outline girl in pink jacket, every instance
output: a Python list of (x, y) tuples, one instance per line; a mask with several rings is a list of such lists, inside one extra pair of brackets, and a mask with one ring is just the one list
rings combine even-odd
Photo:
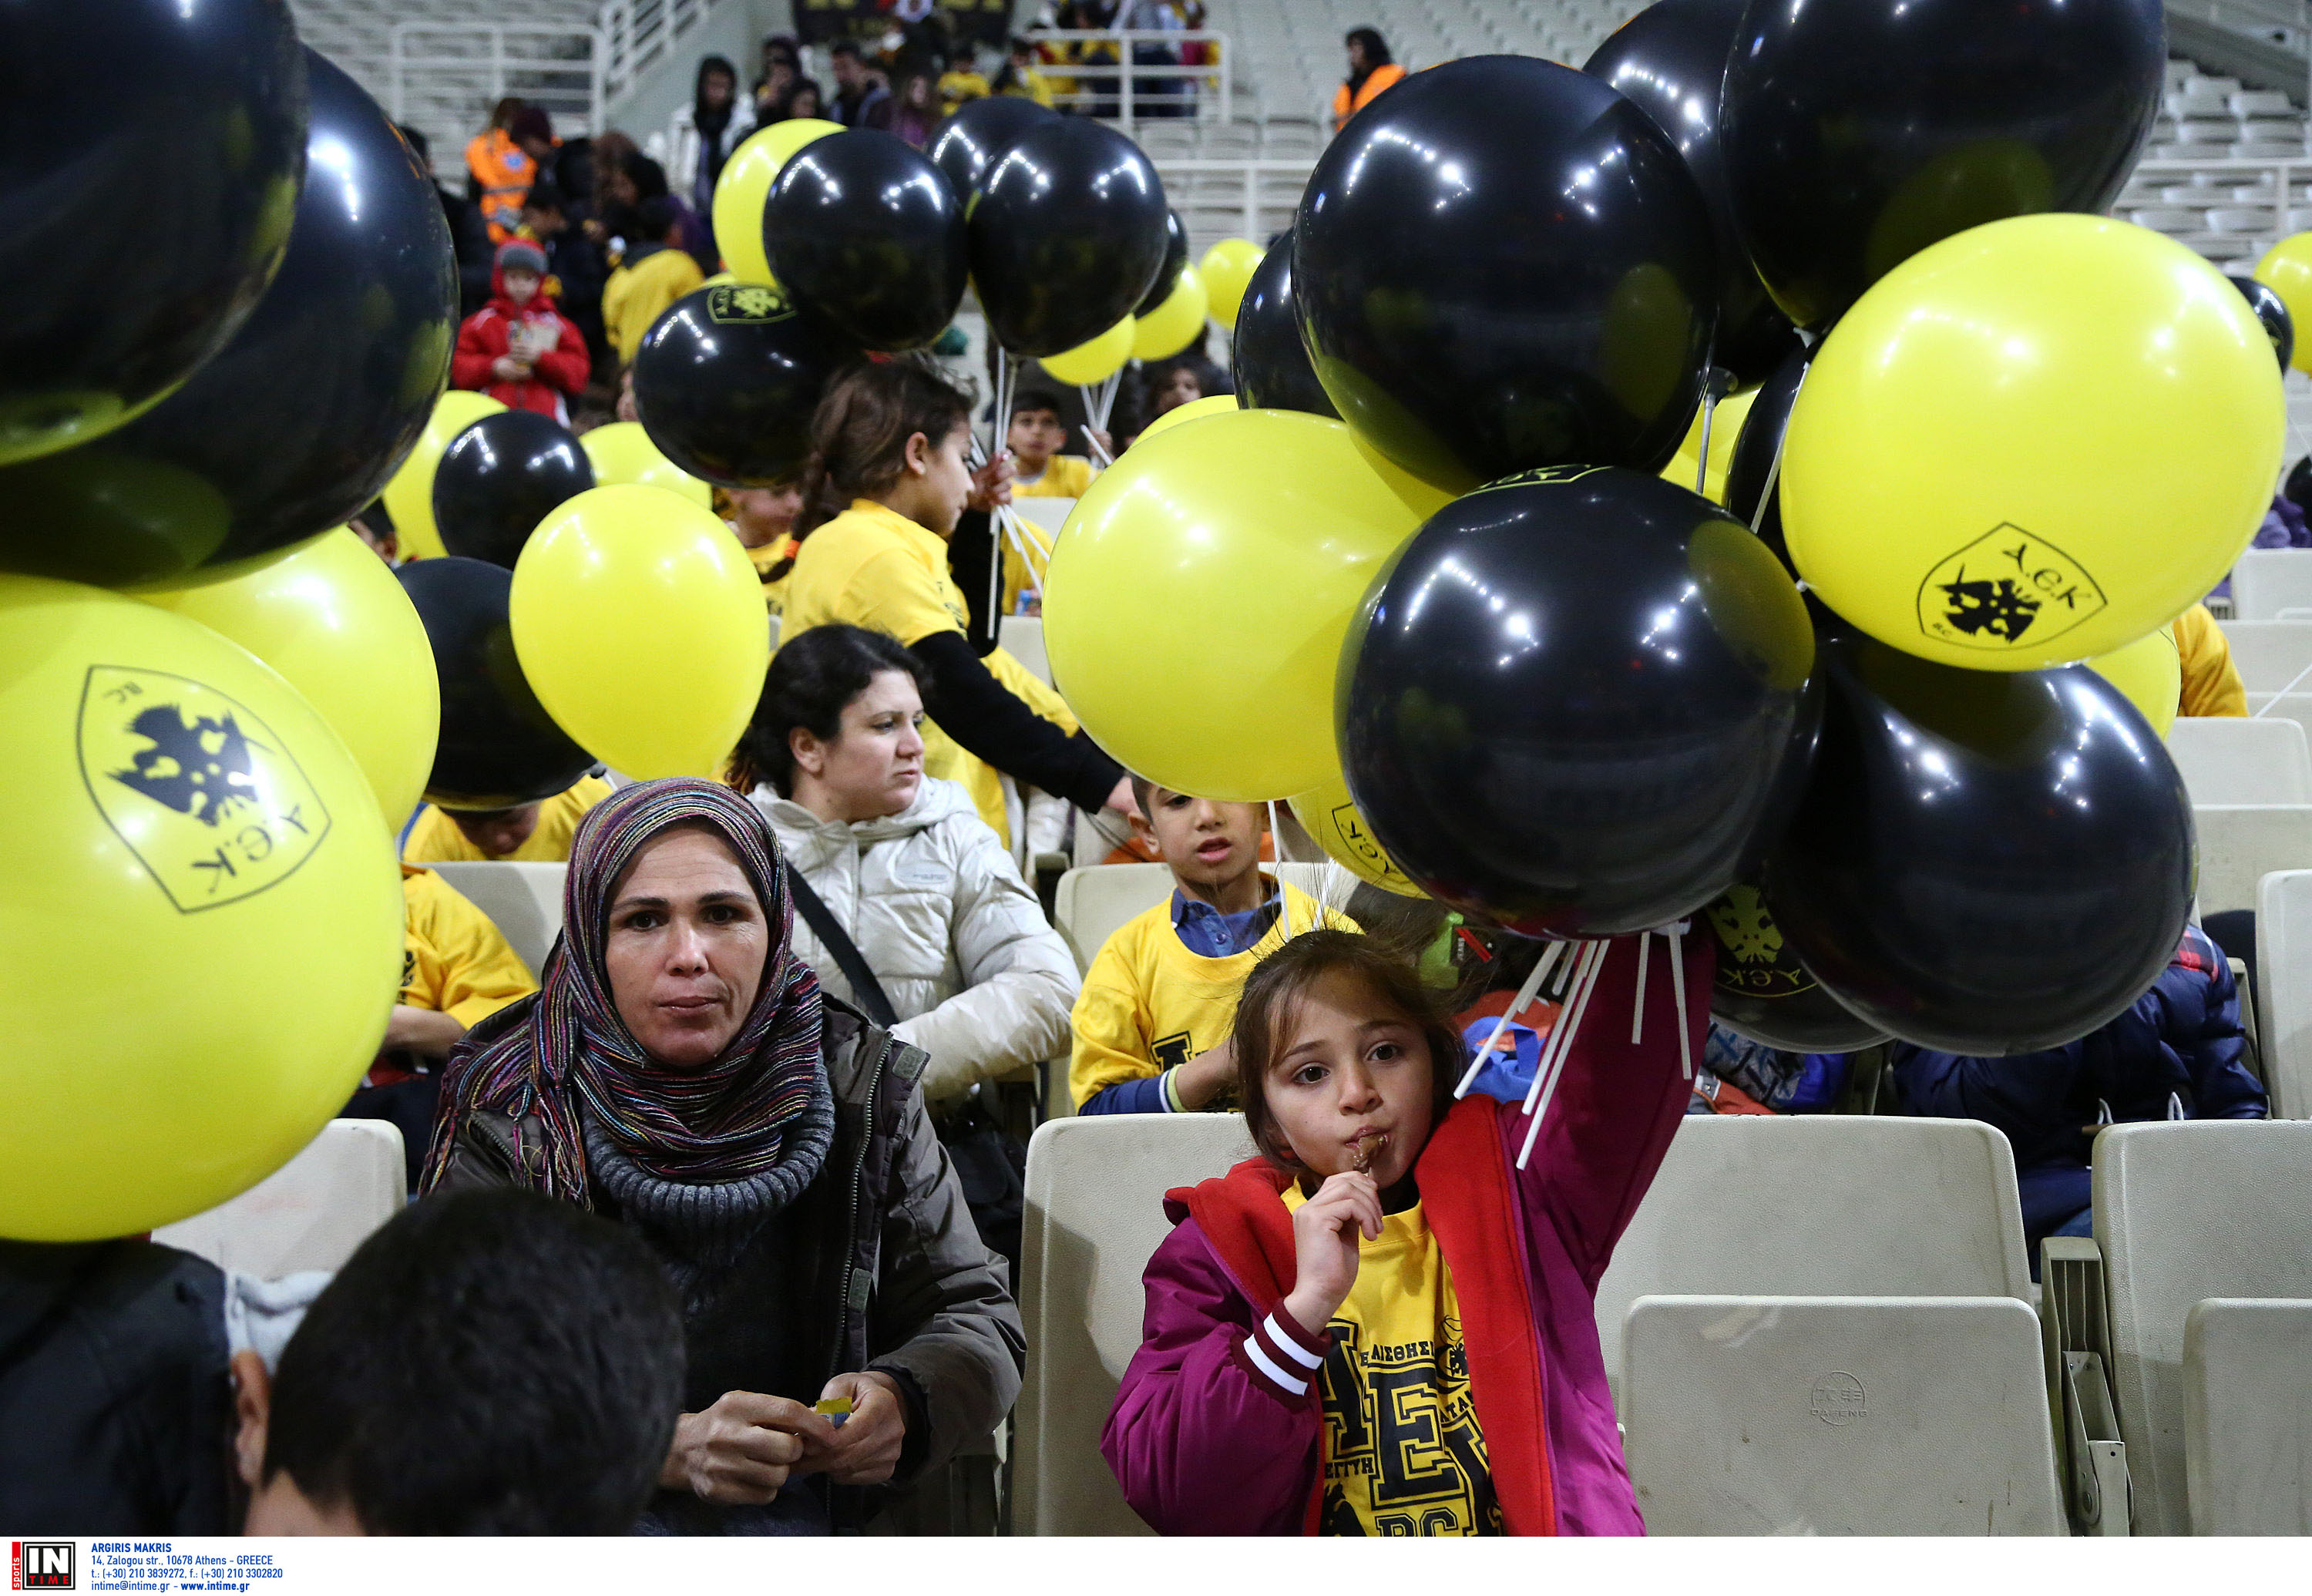
[[(1638, 937), (1617, 939), (1608, 949), (1526, 1170), (1515, 1166), (1528, 1126), (1519, 1104), (1452, 1096), (1465, 1051), (1439, 996), (1365, 938), (1324, 930), (1299, 936), (1263, 961), (1246, 982), (1233, 1031), (1241, 1102), (1260, 1157), (1166, 1199), (1176, 1227), (1146, 1267), (1144, 1341), (1125, 1373), (1101, 1448), (1135, 1512), (1163, 1534), (1615, 1534), (1644, 1530), (1625, 1466), (1593, 1314), (1596, 1283), (1667, 1149), (1688, 1097), (1671, 973), (1659, 956), (1645, 989), (1642, 1043), (1624, 1022), (1639, 996)], [(1712, 978), (1708, 938), (1684, 938), (1685, 991), (1705, 995)], [(1699, 1001), (1687, 1017), (1686, 1056), (1699, 1056), (1708, 1013)]]

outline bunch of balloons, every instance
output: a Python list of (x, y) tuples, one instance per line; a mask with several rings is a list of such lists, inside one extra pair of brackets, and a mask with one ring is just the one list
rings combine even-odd
[(2159, 739), (2176, 706), (2172, 621), (2220, 579), (2255, 530), (2277, 473), (2284, 424), (2277, 351), (2291, 291), (2312, 296), (2312, 247), (2261, 302), (2176, 242), (2104, 216), (2152, 125), (2167, 54), (2157, 0), (1659, 1), (1577, 71), (1532, 58), (1477, 57), (1415, 74), (1357, 115), (1318, 162), (1286, 245), (1229, 257), (1238, 406), (1152, 433), (1093, 484), (1059, 538), (1045, 595), (1053, 675), (1090, 735), (1161, 785), (1232, 801), (1286, 800), (1333, 856), (1370, 880), (1527, 937), (1594, 938), (1677, 925), (1712, 936), (1717, 1017), (1772, 1045), (1821, 1051), (1896, 1038), (1972, 1054), (2036, 1049), (2084, 1034), (2124, 1010), (2168, 962), (2189, 911), (2196, 866), (2189, 803)]

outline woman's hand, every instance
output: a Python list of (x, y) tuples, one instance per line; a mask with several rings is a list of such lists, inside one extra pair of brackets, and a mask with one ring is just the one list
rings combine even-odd
[(392, 1009), (381, 1049), (386, 1051), (406, 1051), (431, 1057), (446, 1057), (465, 1033), (467, 1027), (451, 1015), (398, 1003)]
[(681, 1415), (660, 1479), (662, 1489), (688, 1490), (702, 1500), (725, 1505), (758, 1505), (773, 1500), (810, 1449), (829, 1445), (836, 1433), (827, 1418), (788, 1399), (743, 1391), (727, 1392), (703, 1413)]
[(1011, 483), (1017, 472), (1010, 454), (1006, 452), (973, 473), (971, 489), (967, 502), (968, 509), (989, 514), (998, 504), (1009, 504), (1012, 501)]
[(1293, 1213), (1296, 1260), (1295, 1285), (1282, 1305), (1304, 1331), (1319, 1334), (1352, 1289), (1359, 1269), (1359, 1236), (1378, 1239), (1381, 1230), (1382, 1210), (1379, 1187), (1370, 1175), (1347, 1171), (1329, 1176), (1316, 1194)]
[(1129, 817), (1138, 815), (1140, 811), (1131, 779), (1128, 775), (1120, 777), (1106, 801), (1105, 808)]
[(824, 1389), (821, 1399), (848, 1398), (853, 1410), (841, 1426), (831, 1428), (831, 1442), (806, 1444), (798, 1471), (822, 1471), (835, 1483), (845, 1485), (876, 1485), (889, 1479), (900, 1458), (906, 1434), (906, 1407), (895, 1379), (880, 1372), (837, 1374)]

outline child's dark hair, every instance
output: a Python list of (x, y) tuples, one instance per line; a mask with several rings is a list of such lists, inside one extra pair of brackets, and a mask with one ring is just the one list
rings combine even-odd
[(660, 162), (635, 151), (629, 151), (620, 159), (620, 170), (635, 185), (638, 204), (655, 197), (662, 197), (670, 194), (670, 188), (663, 167)]
[(641, 199), (635, 209), (636, 226), (644, 241), (662, 243), (668, 241), (677, 224), (677, 215), (672, 199), (664, 193)]
[(1296, 936), (1260, 960), (1244, 983), (1235, 1018), (1232, 1040), (1239, 1097), (1252, 1139), (1262, 1154), (1283, 1170), (1306, 1172), (1269, 1110), (1265, 1093), (1268, 1070), (1291, 1043), (1291, 1022), (1300, 1001), (1318, 979), (1340, 972), (1362, 980), (1370, 994), (1420, 1030), (1431, 1052), (1433, 1123), (1443, 1120), (1465, 1063), (1465, 1048), (1445, 995), (1425, 987), (1411, 964), (1365, 936), (1340, 930), (1318, 929)]
[(881, 672), (898, 671), (910, 675), (922, 695), (930, 691), (930, 672), (911, 652), (889, 635), (847, 625), (833, 624), (809, 628), (781, 646), (773, 658), (757, 711), (740, 740), (730, 784), (746, 792), (766, 781), (781, 796), (791, 796), (794, 767), (789, 735), (799, 726), (824, 741), (839, 734), (844, 709)]
[(525, 1191), (494, 1190), (427, 1198), (405, 1210), (364, 1243), (314, 1302), (282, 1356), (273, 1387), (262, 1470), (267, 1481), (282, 1470), (317, 1507), (348, 1507), (367, 1532), (391, 1535), (627, 1534), (653, 1492), (684, 1399), (684, 1336), (679, 1305), (665, 1272), (635, 1236), (574, 1206)]
[(1047, 412), (1057, 417), (1062, 412), (1059, 399), (1054, 392), (1042, 389), (1030, 388), (1019, 390), (1012, 397), (1009, 419), (1015, 420), (1022, 414), (1035, 412)]
[(527, 190), (521, 202), (523, 209), (562, 214), (568, 210), (567, 202), (558, 184), (551, 179), (540, 178)]
[(936, 445), (971, 422), (973, 396), (946, 379), (926, 359), (904, 357), (856, 364), (831, 382), (815, 411), (811, 431), (812, 452), (802, 478), (803, 505), (795, 524), (798, 539), (845, 511), (852, 499), (876, 495), (898, 482), (905, 470), (906, 443), (919, 432)]

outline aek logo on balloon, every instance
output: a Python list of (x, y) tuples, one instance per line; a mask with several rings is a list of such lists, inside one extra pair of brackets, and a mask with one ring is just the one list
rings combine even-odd
[(1336, 836), (1344, 848), (1384, 876), (1411, 884), (1409, 880), (1371, 837), (1353, 804), (1344, 803), (1330, 811), (1330, 818)]
[(1924, 634), (1954, 645), (1994, 650), (2045, 645), (2105, 609), (2106, 597), (2085, 569), (2053, 544), (2010, 523), (2003, 523), (1942, 561), (1924, 578), (1918, 593), (1918, 624)]
[(1738, 884), (1707, 908), (1706, 916), (1727, 957), (1719, 961), (1715, 984), (1728, 990), (1762, 997), (1786, 997), (1814, 987), (1815, 982), (1788, 952), (1786, 943), (1764, 899), (1755, 887)]
[(718, 285), (710, 292), (707, 306), (709, 319), (718, 323), (740, 321), (761, 322), (784, 320), (795, 313), (788, 301), (775, 288), (757, 285)]
[(76, 742), (81, 769), (90, 794), (115, 834), (135, 854), (180, 912), (191, 913), (247, 898), (285, 879), (310, 858), (329, 829), (331, 817), (304, 772), (269, 726), (237, 700), (190, 679), (153, 670), (98, 664), (90, 668), (84, 682)]

